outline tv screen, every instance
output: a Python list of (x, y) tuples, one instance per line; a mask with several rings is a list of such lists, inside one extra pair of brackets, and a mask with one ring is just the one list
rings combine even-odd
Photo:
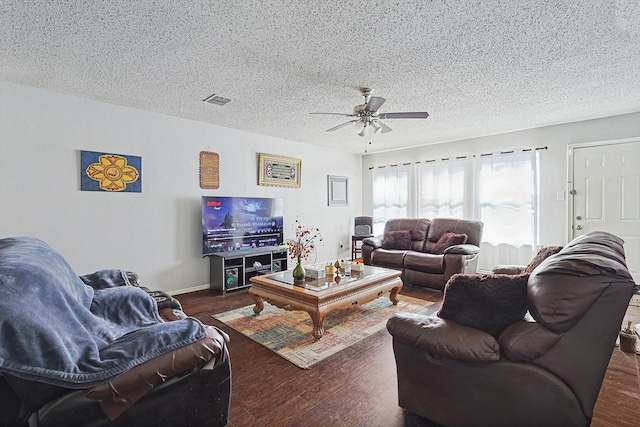
[(283, 245), (283, 198), (226, 197), (202, 196), (202, 205), (203, 255), (219, 252), (245, 250), (262, 247)]

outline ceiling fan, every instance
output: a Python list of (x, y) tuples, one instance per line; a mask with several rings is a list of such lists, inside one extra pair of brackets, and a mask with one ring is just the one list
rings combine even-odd
[(368, 88), (361, 88), (360, 90), (364, 98), (364, 104), (358, 105), (354, 107), (353, 113), (349, 114), (339, 113), (327, 113), (313, 112), (309, 114), (335, 115), (355, 118), (329, 129), (326, 132), (331, 132), (347, 126), (351, 124), (358, 126), (358, 135), (365, 137), (368, 128), (371, 128), (373, 133), (377, 134), (390, 132), (392, 129), (380, 120), (383, 119), (425, 119), (430, 115), (426, 112), (405, 112), (379, 113), (378, 109), (387, 101), (384, 98), (371, 96), (372, 89)]

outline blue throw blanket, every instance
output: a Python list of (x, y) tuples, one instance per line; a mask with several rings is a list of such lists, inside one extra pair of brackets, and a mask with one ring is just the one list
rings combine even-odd
[(159, 317), (155, 301), (140, 288), (129, 285), (126, 275), (121, 270), (106, 270), (93, 274), (90, 282), (96, 289), (84, 283), (59, 254), (44, 242), (30, 237), (0, 239), (0, 370), (27, 379), (77, 389), (91, 387), (105, 382), (144, 362), (171, 350), (190, 344), (206, 336), (205, 327), (196, 319), (192, 318), (166, 323)]

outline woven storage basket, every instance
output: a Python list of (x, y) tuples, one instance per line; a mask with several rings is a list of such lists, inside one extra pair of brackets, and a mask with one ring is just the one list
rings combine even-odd
[(629, 333), (621, 332), (619, 333), (620, 339), (620, 349), (625, 352), (630, 353), (636, 353), (636, 337), (634, 333)]

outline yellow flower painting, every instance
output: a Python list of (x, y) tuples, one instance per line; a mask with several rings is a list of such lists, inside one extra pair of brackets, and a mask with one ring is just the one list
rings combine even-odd
[(83, 151), (82, 150), (81, 155), (84, 173), (80, 189), (90, 191), (123, 192), (141, 192), (141, 157)]

